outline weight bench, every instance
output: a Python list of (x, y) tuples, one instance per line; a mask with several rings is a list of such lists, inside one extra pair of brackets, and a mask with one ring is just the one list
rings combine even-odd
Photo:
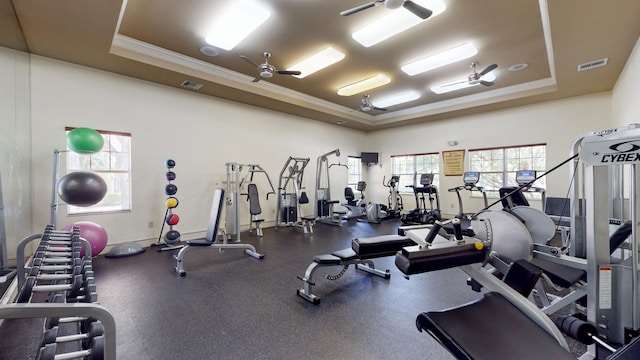
[(404, 247), (415, 245), (415, 242), (406, 237), (397, 235), (384, 235), (375, 237), (361, 238), (356, 238), (352, 240), (352, 247), (336, 251), (330, 254), (317, 255), (313, 257), (313, 262), (308, 267), (303, 278), (298, 275), (298, 279), (302, 280), (304, 284), (303, 288), (297, 290), (297, 294), (306, 300), (316, 305), (320, 303), (320, 298), (312, 293), (312, 287), (316, 284), (313, 280), (313, 275), (316, 270), (321, 267), (334, 266), (342, 266), (342, 270), (336, 275), (327, 275), (326, 278), (330, 280), (337, 280), (343, 275), (351, 264), (355, 264), (355, 268), (389, 280), (390, 274), (389, 270), (383, 271), (375, 268), (375, 264), (371, 259), (380, 257), (393, 256)]
[(224, 203), (224, 189), (219, 188), (214, 190), (213, 198), (209, 222), (205, 239), (187, 241), (185, 246), (181, 248), (177, 255), (173, 256), (176, 260), (176, 265), (174, 269), (178, 275), (184, 276), (187, 274), (183, 268), (183, 258), (187, 251), (193, 248), (213, 248), (222, 251), (225, 249), (244, 249), (244, 253), (257, 259), (263, 259), (265, 254), (257, 252), (255, 247), (250, 244), (235, 243), (231, 244), (227, 243), (227, 236), (223, 236), (223, 243), (216, 243), (217, 235), (219, 227), (221, 215)]

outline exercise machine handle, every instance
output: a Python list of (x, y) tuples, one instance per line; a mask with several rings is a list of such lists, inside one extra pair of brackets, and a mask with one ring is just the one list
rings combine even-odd
[(455, 239), (459, 241), (463, 240), (462, 229), (461, 224), (461, 220), (457, 218), (453, 218), (451, 221), (453, 228)]
[(425, 236), (425, 241), (427, 244), (431, 244), (438, 234), (438, 233), (442, 227), (442, 223), (439, 221), (435, 221), (426, 237)]

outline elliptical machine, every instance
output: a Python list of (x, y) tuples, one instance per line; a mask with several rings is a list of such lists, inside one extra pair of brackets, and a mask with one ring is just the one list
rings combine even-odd
[[(413, 188), (414, 195), (416, 202), (416, 208), (401, 215), (401, 221), (405, 224), (434, 224), (436, 220), (441, 220), (440, 205), (439, 196), (437, 187), (433, 183), (433, 173), (428, 174), (421, 174), (419, 187), (414, 185), (408, 186)], [(425, 193), (429, 201), (429, 208), (427, 210)], [(434, 208), (434, 199), (437, 205)]]
[(366, 206), (365, 215), (366, 213), (366, 220), (359, 219), (359, 221), (366, 221), (370, 223), (379, 223), (384, 220), (400, 217), (401, 212), (403, 208), (403, 201), (397, 190), (397, 186), (399, 182), (399, 176), (393, 175), (389, 181), (385, 183), (385, 179), (383, 177), (383, 185), (389, 188), (388, 205), (376, 203), (371, 203)]

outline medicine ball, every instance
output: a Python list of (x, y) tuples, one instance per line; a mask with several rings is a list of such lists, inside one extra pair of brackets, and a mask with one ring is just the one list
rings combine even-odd
[(165, 163), (166, 167), (166, 168), (170, 169), (175, 167), (176, 164), (174, 160), (170, 159), (167, 159)]
[(168, 184), (167, 186), (166, 184), (165, 191), (166, 195), (173, 195), (177, 193), (177, 186), (173, 184)]
[(172, 181), (176, 179), (176, 175), (175, 172), (171, 171), (169, 171), (166, 173), (166, 177), (168, 181)]
[(179, 242), (180, 240), (180, 234), (178, 231), (174, 230), (169, 230), (165, 235), (165, 242), (168, 244), (174, 244)]
[(71, 205), (83, 207), (94, 205), (101, 201), (107, 193), (107, 185), (104, 179), (100, 176), (92, 172), (79, 171), (69, 173), (64, 176), (58, 181), (57, 188), (58, 194), (63, 201)]
[(178, 224), (179, 222), (179, 216), (176, 214), (168, 214), (165, 220), (168, 225), (173, 226)]
[(166, 201), (165, 203), (167, 208), (173, 208), (177, 207), (179, 203), (177, 198), (173, 197), (169, 197)]

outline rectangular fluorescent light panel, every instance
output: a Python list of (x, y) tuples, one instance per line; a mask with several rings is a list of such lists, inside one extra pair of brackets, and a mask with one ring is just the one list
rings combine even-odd
[(204, 39), (208, 44), (228, 51), (232, 49), (255, 30), (269, 18), (271, 14), (269, 10), (261, 4), (250, 0), (245, 0), (241, 1), (232, 1), (230, 6), (224, 12), (220, 13), (218, 19), (209, 33)]
[(404, 8), (400, 8), (389, 11), (389, 14), (378, 19), (366, 25), (352, 34), (353, 39), (365, 47), (370, 47), (411, 28), (442, 13), (447, 8), (442, 0), (414, 0), (415, 3), (431, 10), (434, 13), (427, 19), (422, 19)]
[(302, 73), (299, 75), (292, 75), (298, 78), (303, 78), (340, 61), (345, 58), (345, 54), (331, 47), (327, 47), (321, 51), (290, 67), (286, 70), (296, 70)]
[(413, 62), (402, 66), (401, 69), (410, 76), (412, 76), (431, 70), (468, 58), (477, 54), (478, 52), (474, 45), (470, 43), (466, 43), (459, 46)]
[(353, 95), (375, 88), (389, 83), (392, 80), (385, 75), (379, 74), (373, 77), (348, 85), (340, 88), (337, 93), (341, 96), (349, 96)]
[[(479, 85), (479, 81), (473, 84), (469, 84), (469, 82), (465, 80), (463, 81), (458, 80), (458, 81), (449, 82), (431, 87), (431, 91), (437, 94), (441, 94), (450, 92), (466, 88), (473, 86)], [(481, 80), (493, 82), (497, 78), (493, 72), (490, 72), (481, 77)]]
[(372, 103), (373, 106), (384, 108), (399, 104), (405, 103), (411, 101), (416, 100), (420, 98), (419, 92), (415, 91), (408, 91), (391, 96), (374, 101)]

